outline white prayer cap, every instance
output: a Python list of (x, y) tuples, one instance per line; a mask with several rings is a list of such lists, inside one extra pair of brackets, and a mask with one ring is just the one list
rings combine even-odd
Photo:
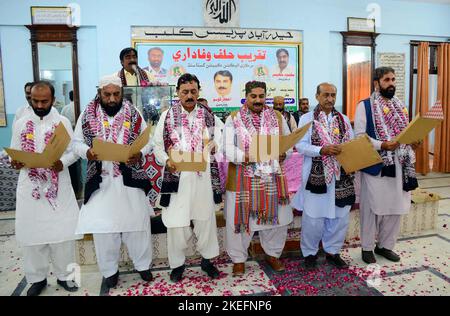
[(106, 86), (111, 84), (120, 87), (122, 87), (122, 82), (120, 78), (116, 75), (109, 75), (101, 78), (99, 82), (99, 88), (101, 89)]

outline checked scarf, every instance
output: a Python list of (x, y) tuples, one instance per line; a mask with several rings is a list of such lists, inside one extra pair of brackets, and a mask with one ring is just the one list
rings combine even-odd
[[(118, 144), (132, 144), (136, 138), (140, 135), (142, 127), (142, 118), (134, 106), (126, 100), (123, 100), (122, 106), (119, 112), (115, 115), (113, 125), (109, 124), (108, 117), (106, 113), (101, 106), (98, 97), (88, 105), (81, 118), (84, 140), (89, 147), (92, 147), (94, 138), (99, 138), (105, 141), (111, 141)], [(122, 163), (113, 162), (113, 177), (115, 178), (122, 175), (125, 186), (140, 188), (144, 190), (146, 194), (151, 190), (151, 184), (146, 173), (143, 169), (141, 163), (130, 165)], [(99, 187), (102, 180), (101, 175), (107, 175), (106, 170), (102, 169), (102, 161), (88, 161), (85, 195), (85, 203), (87, 203), (90, 197)]]
[[(393, 139), (405, 129), (409, 122), (407, 109), (397, 97), (394, 97), (390, 100), (385, 100), (378, 91), (371, 96), (371, 103), (374, 122), (376, 139), (382, 141), (388, 141)], [(413, 190), (418, 187), (414, 163), (415, 163), (415, 154), (410, 145), (401, 144), (396, 151), (389, 151), (381, 150), (380, 154), (383, 160), (382, 176), (395, 177), (395, 168), (394, 155), (398, 155), (398, 159), (402, 169), (402, 174), (403, 190), (407, 192)]]
[[(145, 71), (139, 67), (137, 67), (138, 71), (138, 75), (140, 80), (140, 86), (142, 86), (144, 87), (149, 85), (150, 83), (149, 79)], [(122, 68), (118, 73), (118, 75), (120, 78), (123, 86), (127, 86), (127, 83), (125, 74), (125, 70)]]
[[(312, 158), (312, 164), (310, 174), (305, 188), (315, 194), (323, 194), (327, 192), (327, 186), (335, 179), (335, 205), (339, 207), (343, 207), (347, 205), (353, 205), (355, 201), (355, 193), (353, 181), (353, 176), (346, 174), (344, 170), (333, 155), (326, 155)], [(330, 125), (328, 122), (326, 113), (320, 110), (320, 105), (317, 105), (313, 112), (314, 118), (312, 126), (311, 144), (315, 146), (336, 145), (349, 141), (351, 137), (350, 131), (351, 127), (346, 123), (343, 116), (333, 108), (331, 113), (332, 117)]]
[[(28, 176), (34, 186), (32, 190), (32, 198), (38, 201), (41, 197), (41, 188), (44, 187), (42, 190), (45, 194), (45, 196), (53, 209), (58, 208), (56, 202), (58, 191), (58, 173), (48, 168), (30, 168), (28, 172)], [(35, 125), (33, 120), (27, 121), (25, 129), (21, 133), (21, 150), (28, 152), (36, 152), (35, 136)], [(45, 146), (49, 141), (55, 132), (56, 125), (53, 125), (51, 129), (45, 133)]]
[[(289, 204), (289, 200), (287, 184), (283, 169), (277, 160), (272, 160), (267, 162), (244, 164), (238, 165), (236, 169), (236, 189), (235, 212), (234, 224), (236, 233), (245, 232), (249, 232), (249, 223), (250, 217), (257, 219), (257, 225), (263, 224), (276, 225), (279, 223), (279, 205), (285, 205)], [(280, 135), (280, 127), (276, 112), (272, 109), (266, 106), (260, 114), (250, 111), (245, 104), (233, 119), (233, 123), (237, 134), (238, 143), (241, 145), (245, 152), (249, 151), (253, 135), (257, 134), (268, 135)]]
[[(193, 124), (189, 124), (188, 114), (182, 110), (182, 106), (180, 102), (176, 102), (168, 111), (164, 124), (164, 130), (163, 135), (165, 150), (168, 154), (170, 149), (194, 152), (203, 152), (203, 132), (206, 127), (210, 133), (211, 142), (214, 140), (214, 135), (215, 119), (212, 110), (198, 103), (194, 113), (195, 117)], [(171, 173), (165, 168), (162, 184), (160, 206), (167, 207), (170, 203), (170, 194), (178, 192), (179, 181), (181, 172)], [(213, 191), (214, 201), (217, 204), (222, 202), (222, 190), (219, 173), (218, 164), (214, 157), (215, 151), (213, 150), (210, 155), (211, 186)], [(184, 142), (181, 141), (183, 136)], [(198, 176), (202, 176), (200, 172)]]

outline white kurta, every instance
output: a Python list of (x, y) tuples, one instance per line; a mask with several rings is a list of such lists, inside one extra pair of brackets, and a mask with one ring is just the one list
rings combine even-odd
[[(19, 108), (16, 112), (13, 120), (13, 124), (11, 125), (14, 125), (16, 121), (17, 121), (23, 117), (29, 115), (34, 114), (34, 113), (31, 106), (28, 104)], [(58, 114), (59, 114), (58, 110), (56, 108), (52, 107), (51, 109), (51, 113)]]
[[(363, 172), (361, 172), (361, 184), (360, 203), (367, 203), (372, 211), (377, 215), (400, 215), (408, 213), (411, 205), (411, 192), (407, 192), (403, 191), (402, 176), (401, 166), (398, 160), (398, 150), (396, 150), (395, 159), (396, 177), (381, 177), (381, 172), (378, 176), (373, 176)], [(366, 133), (366, 122), (367, 122), (364, 102), (360, 102), (356, 109), (354, 126), (356, 136)], [(380, 150), (382, 141), (371, 138), (370, 139), (376, 150)]]
[[(352, 206), (339, 207), (335, 205), (335, 177), (327, 187), (327, 192), (323, 194), (315, 194), (305, 188), (311, 171), (312, 163), (312, 158), (320, 156), (320, 151), (322, 147), (312, 145), (311, 140), (312, 126), (311, 126), (305, 136), (296, 144), (296, 148), (300, 154), (304, 154), (304, 158), (302, 174), (302, 183), (301, 187), (297, 192), (293, 199), (291, 206), (299, 210), (303, 210), (309, 217), (316, 218), (340, 218), (347, 215), (351, 207)], [(314, 111), (312, 111), (301, 116), (299, 123), (300, 128), (313, 120)], [(351, 126), (350, 122), (347, 116), (343, 115), (348, 126)], [(329, 123), (331, 123), (331, 112), (327, 117)], [(350, 131), (352, 139), (354, 137), (352, 129)]]
[[(28, 177), (29, 168), (25, 168), (21, 169), (18, 180), (16, 201), (16, 237), (19, 243), (23, 246), (29, 246), (58, 243), (81, 238), (81, 236), (76, 236), (75, 231), (79, 210), (75, 195), (72, 188), (68, 167), (78, 159), (72, 150), (72, 144), (70, 144), (61, 158), (64, 168), (59, 174), (58, 183), (58, 192), (56, 202), (57, 208), (53, 209), (49, 202), (45, 197), (44, 186), (41, 186), (40, 199), (36, 201), (32, 196), (32, 192), (34, 185)], [(26, 127), (26, 123), (31, 119), (35, 125), (35, 140), (36, 152), (42, 152), (45, 147), (45, 134), (56, 124), (63, 123), (68, 133), (72, 138), (73, 134), (70, 122), (64, 117), (60, 116), (56, 110), (53, 110), (41, 120), (33, 111), (29, 111), (22, 116), (13, 126), (13, 132), (11, 144), (11, 148), (21, 150), (21, 133)]]
[[(245, 154), (239, 147), (235, 145), (235, 136), (237, 133), (234, 127), (233, 121), (231, 116), (229, 116), (225, 123), (223, 138), (225, 154), (228, 161), (236, 164), (244, 161)], [(257, 219), (250, 217), (249, 224), (250, 231), (257, 231), (275, 228), (287, 225), (293, 221), (293, 213), (290, 205), (279, 205), (279, 224), (275, 225), (267, 225), (257, 224)], [(226, 191), (226, 198), (224, 211), (225, 213), (225, 218), (230, 218), (228, 213), (234, 214), (235, 210), (236, 192)], [(284, 135), (290, 134), (289, 128), (284, 118), (282, 118), (283, 126), (282, 130)], [(292, 154), (292, 150), (288, 150), (286, 159)]]
[[(102, 169), (108, 173), (102, 172), (102, 181), (98, 190), (93, 193), (87, 203), (82, 206), (77, 229), (77, 233), (115, 233), (126, 232), (147, 231), (150, 218), (154, 213), (147, 197), (142, 189), (129, 187), (124, 185), (122, 175), (115, 177), (113, 175), (113, 163), (108, 161), (102, 161)], [(75, 131), (74, 144), (74, 150), (77, 155), (83, 159), (87, 159), (86, 154), (89, 148), (84, 141), (82, 127), (82, 120), (80, 119), (77, 123)], [(146, 145), (141, 151), (143, 155), (147, 154), (150, 150), (150, 145)], [(118, 137), (118, 143), (123, 145), (123, 128)], [(114, 121), (114, 117), (107, 117), (111, 127)], [(143, 119), (140, 133), (146, 128), (146, 124)], [(111, 132), (110, 137), (107, 141), (113, 142)]]
[[(167, 228), (183, 227), (189, 226), (191, 220), (208, 220), (215, 215), (215, 206), (211, 182), (210, 164), (208, 162), (206, 171), (199, 174), (196, 172), (180, 172), (178, 192), (171, 194), (169, 207), (162, 207), (162, 221)], [(163, 137), (164, 125), (168, 110), (163, 112), (156, 127), (153, 139), (155, 156), (160, 163), (165, 165), (165, 163), (169, 157), (165, 150)], [(214, 132), (215, 141), (220, 147), (221, 133), (220, 126), (216, 126)], [(182, 111), (188, 114), (189, 125), (193, 123), (195, 118), (197, 106), (190, 114), (182, 107)], [(186, 146), (185, 141), (185, 137), (182, 133), (180, 136), (182, 146)], [(210, 137), (207, 131), (205, 136)]]

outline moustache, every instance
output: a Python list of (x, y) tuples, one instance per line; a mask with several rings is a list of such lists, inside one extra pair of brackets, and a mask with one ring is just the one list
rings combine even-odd
[(228, 88), (222, 86), (218, 88), (220, 90), (224, 90)]
[(263, 103), (255, 103), (252, 105), (257, 106), (263, 106)]
[(194, 102), (194, 99), (187, 99), (186, 102)]

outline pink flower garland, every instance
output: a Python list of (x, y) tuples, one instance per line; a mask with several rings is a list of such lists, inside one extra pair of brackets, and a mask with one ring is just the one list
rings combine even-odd
[[(233, 121), (236, 132), (243, 146), (244, 151), (248, 152), (251, 146), (252, 136), (259, 133), (263, 135), (279, 135), (279, 130), (278, 121), (275, 113), (265, 106), (261, 114), (260, 126), (255, 127), (250, 111), (244, 104), (244, 106), (235, 117)], [(274, 164), (274, 161), (270, 161), (261, 163), (251, 164), (244, 168), (244, 175), (247, 177), (254, 177), (256, 169), (260, 169), (268, 166), (272, 171), (272, 173), (278, 169)]]
[[(330, 125), (328, 125), (327, 116), (322, 110), (319, 114), (319, 121), (315, 121), (314, 125), (320, 137), (320, 146), (323, 146), (332, 144), (337, 145), (346, 142), (350, 140), (350, 127), (344, 120), (346, 132), (342, 140), (340, 140), (340, 136), (339, 121), (338, 116), (334, 116)], [(329, 185), (332, 181), (334, 175), (336, 178), (340, 178), (340, 166), (334, 155), (324, 155), (322, 159), (324, 167), (325, 182)]]
[[(198, 107), (195, 114), (195, 118), (191, 126), (190, 126), (187, 112), (182, 112), (181, 115), (182, 133), (184, 137), (187, 146), (187, 150), (195, 152), (203, 152), (203, 131), (205, 127), (204, 108)], [(169, 130), (169, 134), (174, 145), (174, 150), (183, 150), (181, 142), (181, 137), (177, 131), (175, 126), (168, 126)]]
[[(56, 202), (58, 190), (58, 173), (48, 168), (31, 168), (28, 173), (28, 177), (34, 185), (32, 192), (33, 199), (38, 200), (41, 198), (40, 190), (42, 186), (50, 180), (50, 185), (48, 188), (44, 188), (45, 196), (54, 210), (57, 206)], [(31, 120), (26, 123), (26, 129), (21, 134), (21, 147), (23, 151), (30, 152), (35, 152), (36, 148), (35, 141), (35, 124)], [(46, 145), (52, 136), (57, 125), (53, 125), (51, 129), (45, 133), (45, 143)]]
[[(374, 98), (373, 114), (375, 127), (375, 132), (378, 136), (378, 140), (385, 141), (391, 140), (395, 137), (408, 125), (407, 111), (404, 105), (395, 97), (392, 100), (388, 101), (382, 98), (381, 94), (377, 92)], [(400, 153), (398, 158), (400, 163), (403, 164), (406, 155), (414, 156), (410, 146), (401, 144), (399, 148)], [(385, 164), (390, 165), (394, 163), (392, 151), (387, 151)], [(413, 159), (411, 159), (412, 163)]]

